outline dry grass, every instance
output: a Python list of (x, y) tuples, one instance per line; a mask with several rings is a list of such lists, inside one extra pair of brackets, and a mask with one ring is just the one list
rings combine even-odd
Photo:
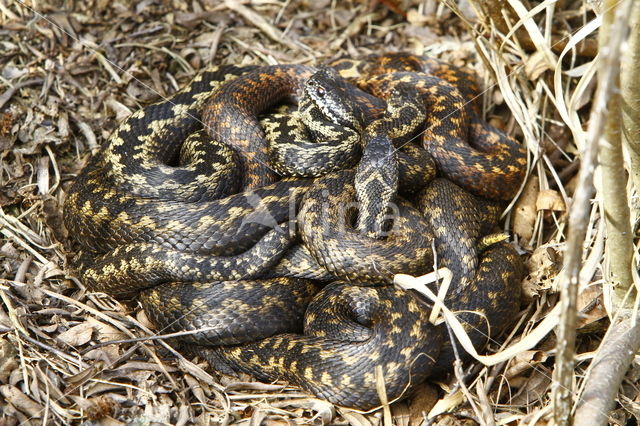
[[(99, 421), (103, 424), (139, 423), (270, 424), (308, 423), (329, 424), (419, 424), (440, 397), (437, 408), (448, 404), (453, 414), (438, 416), (430, 422), (535, 424), (548, 422), (555, 339), (551, 332), (533, 348), (493, 367), (476, 367), (461, 389), (456, 379), (441, 388), (451, 391), (448, 395), (434, 385), (425, 385), (414, 398), (373, 413), (356, 413), (312, 398), (285, 384), (260, 384), (247, 379), (213, 376), (199, 359), (185, 359), (160, 340), (97, 345), (116, 340), (150, 337), (154, 334), (140, 309), (122, 306), (103, 294), (88, 293), (65, 269), (67, 234), (61, 222), (63, 192), (84, 163), (123, 118), (140, 107), (174, 92), (209, 63), (263, 64), (282, 63), (318, 64), (342, 55), (358, 56), (388, 50), (402, 50), (433, 55), (475, 69), (486, 87), (484, 102), (487, 119), (524, 142), (530, 151), (530, 174), (517, 202), (506, 215), (505, 225), (526, 253), (530, 272), (524, 284), (527, 300), (508, 343), (525, 337), (557, 304), (556, 286), (566, 234), (566, 207), (572, 196), (593, 88), (594, 2), (500, 0), (473, 4), (510, 5), (517, 13), (505, 20), (495, 8), (483, 11), (478, 19), (467, 2), (443, 1), (457, 13), (435, 0), (415, 1), (268, 1), (152, 1), (96, 0), (83, 2), (0, 0), (0, 298), (0, 425)], [(609, 320), (608, 297), (602, 286), (604, 238), (598, 197), (592, 208), (583, 267), (576, 380), (580, 383)], [(640, 420), (640, 401), (635, 381), (640, 371), (634, 363), (610, 418), (621, 424)], [(579, 55), (562, 49), (584, 39)], [(396, 2), (407, 17), (392, 11)], [(490, 16), (496, 25), (486, 25)]]

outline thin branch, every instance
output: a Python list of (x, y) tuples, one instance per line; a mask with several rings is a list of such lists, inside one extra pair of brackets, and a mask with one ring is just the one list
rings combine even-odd
[[(618, 89), (621, 78), (619, 74), (616, 79), (607, 104), (607, 117), (603, 137), (599, 145), (599, 159), (601, 167), (601, 183), (602, 207), (606, 227), (605, 266), (605, 273), (606, 283), (609, 287), (614, 311), (621, 307), (620, 305), (632, 284), (633, 242), (630, 219), (630, 214), (626, 188), (627, 184), (627, 176), (625, 171), (621, 138), (621, 95)], [(621, 28), (612, 30), (626, 33), (626, 22), (619, 21)]]
[(637, 93), (640, 93), (640, 80), (637, 75), (640, 71), (640, 2), (634, 2), (631, 20), (631, 29), (628, 44), (628, 48), (622, 64), (621, 84), (623, 133), (624, 139), (629, 149), (629, 153), (631, 162), (631, 176), (635, 186), (636, 192), (640, 192), (640, 98)]
[(625, 376), (629, 366), (640, 347), (640, 325), (631, 318), (625, 318), (611, 325), (609, 331), (603, 340), (597, 354), (592, 363), (592, 368), (581, 399), (578, 405), (574, 419), (574, 425), (588, 424), (593, 425), (606, 425), (608, 421), (608, 414), (614, 406), (616, 397), (621, 383)]

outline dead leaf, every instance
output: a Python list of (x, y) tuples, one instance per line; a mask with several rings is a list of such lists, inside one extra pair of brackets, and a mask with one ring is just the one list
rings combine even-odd
[(355, 411), (343, 408), (339, 408), (338, 410), (341, 415), (346, 419), (349, 425), (356, 426), (373, 426), (373, 425), (366, 416)]
[(87, 321), (93, 328), (96, 333), (96, 339), (101, 342), (116, 340), (121, 340), (127, 337), (125, 334), (114, 327), (110, 325), (100, 321), (92, 317), (88, 317)]
[(116, 361), (120, 355), (119, 346), (114, 344), (100, 347), (89, 351), (84, 354), (85, 359), (89, 360), (102, 361), (109, 365)]
[(62, 209), (55, 198), (50, 196), (44, 196), (43, 208), (44, 218), (55, 239), (59, 242), (66, 241), (68, 234), (63, 222)]
[(543, 292), (552, 288), (553, 281), (559, 272), (561, 263), (561, 259), (553, 248), (544, 246), (536, 249), (526, 263), (529, 273), (524, 279), (522, 285), (523, 291), (522, 295), (525, 301), (530, 301), (534, 298), (539, 296)]
[(12, 371), (18, 367), (18, 364), (16, 356), (16, 350), (13, 344), (9, 343), (8, 339), (2, 338), (4, 339), (0, 339), (0, 383), (5, 383), (7, 382)]
[(83, 345), (90, 341), (94, 328), (89, 321), (87, 321), (73, 327), (58, 335), (58, 339), (67, 344), (71, 346), (76, 347)]
[(155, 329), (155, 325), (149, 320), (144, 310), (139, 310), (136, 314), (136, 320), (145, 327), (151, 329), (151, 330)]
[[(522, 376), (522, 385), (518, 390), (517, 394), (512, 397), (509, 404), (516, 405), (527, 405), (537, 400), (538, 395), (545, 394), (548, 392), (551, 381), (551, 376), (546, 369), (534, 369), (530, 377), (526, 378)], [(509, 384), (513, 386), (512, 381)]]
[(457, 407), (464, 402), (464, 396), (461, 390), (456, 391), (448, 394), (443, 397), (436, 402), (428, 414), (428, 418), (433, 418), (447, 412), (452, 410)]
[(221, 17), (219, 12), (209, 11), (202, 11), (204, 12), (186, 13), (176, 13), (176, 23), (190, 29), (194, 28), (198, 25), (203, 21), (209, 21), (213, 22), (220, 21)]
[(536, 202), (536, 210), (566, 211), (566, 206), (561, 194), (557, 191), (549, 189), (539, 191), (539, 193)]
[(189, 374), (184, 374), (184, 378), (188, 385), (189, 390), (191, 391), (198, 401), (204, 404), (208, 400), (201, 386), (199, 381)]
[[(87, 369), (83, 370), (72, 376), (67, 377), (66, 381), (67, 381), (68, 388), (72, 388), (85, 382), (91, 378), (93, 378), (102, 367), (102, 363), (93, 363), (93, 365)], [(64, 391), (68, 393), (68, 390)]]
[(582, 329), (608, 316), (603, 299), (603, 294), (601, 286), (592, 285), (585, 288), (578, 296), (577, 307), (579, 311), (578, 321), (575, 328)]
[(105, 105), (113, 111), (116, 115), (116, 121), (121, 122), (126, 118), (131, 115), (131, 110), (125, 105), (118, 101), (114, 97), (110, 97), (105, 100)]
[(533, 232), (537, 215), (536, 201), (539, 193), (539, 184), (538, 179), (534, 177), (529, 180), (526, 185), (513, 210), (513, 232), (519, 236), (522, 241), (529, 242), (533, 236)]
[(520, 375), (524, 372), (529, 370), (535, 366), (546, 361), (548, 356), (545, 352), (538, 350), (528, 350), (520, 353), (513, 358), (509, 367), (504, 374), (507, 379), (511, 379)]
[(21, 391), (18, 387), (11, 385), (4, 385), (0, 387), (0, 393), (4, 398), (7, 401), (19, 410), (30, 417), (35, 418), (41, 418), (45, 408), (43, 407)]

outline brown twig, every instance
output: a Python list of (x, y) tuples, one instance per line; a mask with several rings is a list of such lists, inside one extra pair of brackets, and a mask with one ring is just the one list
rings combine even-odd
[(606, 425), (609, 419), (608, 414), (614, 407), (617, 394), (621, 383), (640, 346), (640, 324), (632, 318), (623, 318), (609, 326), (609, 331), (603, 340), (596, 356), (592, 362), (592, 369), (590, 373), (581, 399), (577, 407), (574, 419), (574, 424)]

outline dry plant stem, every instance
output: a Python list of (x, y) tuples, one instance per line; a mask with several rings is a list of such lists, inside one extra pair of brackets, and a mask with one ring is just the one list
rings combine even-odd
[(574, 424), (606, 425), (608, 421), (608, 414), (614, 407), (616, 397), (621, 383), (640, 346), (640, 325), (631, 318), (623, 318), (611, 325), (609, 331), (603, 340), (596, 356), (592, 363), (592, 370), (588, 377), (582, 397), (578, 405), (574, 419)]
[[(602, 183), (601, 187), (607, 239), (605, 249), (605, 272), (606, 282), (610, 287), (614, 311), (621, 308), (620, 304), (632, 283), (631, 271), (633, 259), (633, 246), (629, 207), (626, 188), (627, 178), (624, 164), (621, 140), (621, 98), (619, 90), (613, 89), (608, 104), (607, 120), (602, 141), (599, 145), (599, 158), (602, 175)], [(615, 87), (619, 85), (619, 79), (616, 79)]]
[[(602, 174), (602, 184), (601, 188), (606, 229), (605, 263), (608, 267), (605, 271), (605, 278), (610, 287), (614, 311), (622, 307), (621, 303), (632, 284), (633, 243), (629, 207), (626, 188), (627, 177), (624, 165), (621, 134), (622, 130), (621, 93), (618, 89), (622, 76), (620, 69), (620, 63), (615, 63), (619, 75), (615, 79), (615, 86), (609, 98), (607, 108), (607, 118), (602, 141), (599, 145), (599, 158)], [(633, 2), (621, 2), (616, 0), (606, 2), (600, 37), (603, 47), (609, 37), (614, 37), (608, 32), (613, 31), (627, 34), (628, 14), (615, 21), (615, 4), (620, 3), (620, 9), (630, 9)], [(613, 50), (619, 55), (620, 50), (617, 43)], [(638, 98), (638, 92), (635, 92), (631, 97)], [(634, 298), (627, 298), (631, 304)], [(637, 79), (637, 74), (631, 77)], [(635, 65), (631, 62), (627, 65)], [(635, 67), (640, 66), (636, 62)]]
[(629, 153), (631, 162), (631, 176), (637, 193), (640, 193), (640, 98), (637, 93), (640, 93), (640, 79), (638, 79), (638, 73), (640, 73), (640, 2), (635, 2), (632, 8), (631, 23), (631, 29), (628, 44), (628, 48), (622, 65), (621, 82), (623, 135), (629, 149)]
[[(570, 209), (569, 226), (563, 269), (560, 284), (560, 295), (561, 315), (557, 333), (556, 364), (554, 372), (553, 397), (554, 420), (557, 426), (570, 424), (573, 391), (574, 357), (577, 311), (576, 306), (583, 249), (590, 213), (590, 201), (594, 192), (593, 175), (597, 162), (598, 145), (605, 123), (608, 100), (618, 78), (621, 41), (626, 28), (625, 18), (628, 14), (629, 0), (618, 7), (614, 4), (620, 0), (605, 1), (605, 17), (600, 37), (600, 61), (598, 71), (598, 84), (590, 116), (580, 171), (573, 201)], [(605, 27), (616, 21), (616, 31), (608, 32)], [(610, 38), (602, 36), (609, 34)]]

